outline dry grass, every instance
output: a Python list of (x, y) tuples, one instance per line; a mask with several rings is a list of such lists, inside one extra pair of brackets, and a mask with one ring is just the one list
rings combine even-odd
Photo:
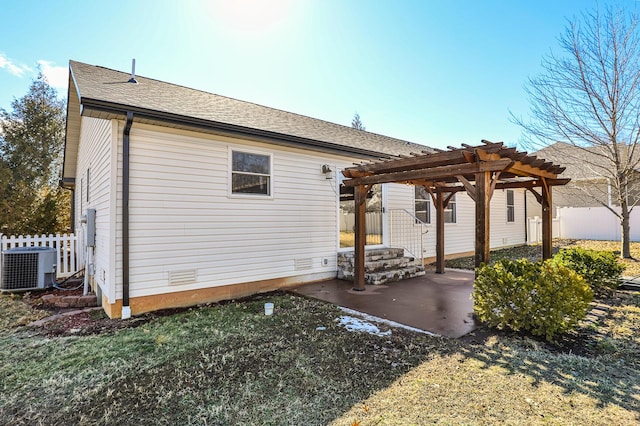
[[(533, 261), (542, 259), (542, 246), (539, 244), (532, 245), (518, 246), (510, 248), (493, 250), (491, 252), (491, 262), (504, 258), (513, 259), (526, 258)], [(582, 240), (556, 239), (553, 242), (553, 249), (555, 254), (559, 249), (579, 246), (589, 249), (610, 251), (620, 255), (620, 243), (616, 241)], [(640, 242), (631, 243), (631, 254), (634, 259), (620, 259), (620, 261), (625, 267), (624, 276), (633, 277), (640, 276)], [(473, 257), (463, 257), (446, 261), (446, 266), (454, 268), (473, 269)]]
[(599, 306), (609, 312), (594, 322), (585, 322), (577, 333), (572, 337), (583, 353), (578, 355), (529, 338), (507, 333), (488, 333), (485, 329), (458, 342), (456, 349), (448, 353), (432, 353), (428, 360), (398, 379), (390, 386), (377, 392), (334, 421), (334, 425), (459, 424), (479, 424), (532, 425), (543, 424), (622, 425), (638, 424), (640, 420), (640, 296), (620, 292), (618, 298)]
[(14, 294), (4, 294), (0, 293), (0, 334), (12, 331), (19, 326), (23, 326), (33, 321), (43, 318), (48, 315), (45, 311), (34, 309), (29, 305), (21, 301), (23, 294), (18, 293)]
[[(394, 330), (392, 335), (383, 337), (348, 332), (334, 321), (342, 313), (332, 305), (287, 295), (271, 295), (233, 303), (191, 309), (183, 313), (156, 318), (137, 327), (90, 336), (50, 337), (33, 330), (19, 327), (0, 335), (0, 423), (10, 418), (12, 425), (57, 425), (80, 424), (105, 425), (134, 424), (138, 425), (241, 424), (279, 425), (284, 424), (326, 424), (372, 393), (382, 389), (426, 359), (430, 352), (446, 350), (449, 344), (445, 339), (427, 337), (402, 330)], [(275, 301), (275, 316), (267, 317), (262, 313), (265, 300)], [(18, 300), (12, 301), (2, 296), (7, 303), (23, 303)]]
[[(538, 424), (629, 425), (638, 423), (637, 375), (598, 363), (571, 356), (556, 356), (543, 351), (507, 340), (492, 338), (484, 345), (462, 348), (458, 353), (433, 357), (396, 381), (389, 387), (376, 393), (333, 422), (334, 425), (351, 425), (356, 421), (363, 425), (437, 424), (494, 424), (515, 425)], [(625, 393), (623, 398), (616, 398), (615, 393), (621, 390)], [(602, 394), (608, 394), (611, 402), (603, 401)]]
[[(354, 247), (355, 243), (355, 236), (354, 232), (346, 232), (340, 231), (340, 248), (350, 247)], [(370, 234), (366, 236), (366, 245), (377, 245), (382, 244), (382, 236), (379, 234)]]
[[(394, 328), (390, 337), (348, 332), (334, 321), (343, 313), (330, 304), (284, 294), (272, 294), (224, 304), (200, 307), (131, 324), (131, 328), (110, 330), (99, 335), (55, 337), (21, 326), (30, 318), (37, 318), (20, 299), (0, 295), (0, 423), (16, 425), (205, 425), (247, 424), (266, 425), (320, 425), (479, 424), (601, 424), (616, 425), (637, 424), (640, 420), (640, 295), (619, 291), (614, 298), (598, 301), (598, 310), (558, 347), (515, 334), (482, 329), (460, 340), (432, 337)], [(266, 317), (261, 313), (265, 300), (276, 302), (275, 316)]]

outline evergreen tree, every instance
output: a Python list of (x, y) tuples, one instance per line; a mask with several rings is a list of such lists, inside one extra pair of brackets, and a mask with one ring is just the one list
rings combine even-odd
[(41, 71), (31, 85), (27, 94), (23, 97), (12, 102), (10, 112), (0, 108), (0, 233), (9, 234), (33, 234), (62, 232), (68, 230), (68, 224), (64, 223), (69, 214), (69, 193), (57, 186), (61, 168), (64, 144), (65, 114), (65, 103), (57, 98), (57, 93), (48, 83)]
[(351, 126), (356, 129), (361, 130), (366, 130), (366, 129), (362, 122), (358, 113), (356, 112), (353, 119), (352, 118), (352, 122)]

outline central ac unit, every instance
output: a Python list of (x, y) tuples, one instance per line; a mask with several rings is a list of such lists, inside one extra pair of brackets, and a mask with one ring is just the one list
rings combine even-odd
[(48, 247), (20, 247), (7, 250), (2, 253), (0, 275), (0, 291), (6, 292), (23, 291), (42, 289), (52, 286), (55, 280), (56, 275), (55, 271), (56, 267), (56, 249)]

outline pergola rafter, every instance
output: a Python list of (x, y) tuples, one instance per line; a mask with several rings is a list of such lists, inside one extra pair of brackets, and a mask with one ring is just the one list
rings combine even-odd
[(476, 266), (489, 261), (489, 230), (490, 200), (495, 189), (524, 188), (532, 192), (542, 205), (543, 235), (543, 259), (551, 256), (551, 213), (552, 187), (566, 184), (571, 180), (558, 178), (565, 168), (503, 144), (483, 140), (482, 145), (474, 146), (463, 144), (461, 148), (448, 147), (448, 151), (440, 150), (426, 151), (360, 163), (343, 171), (345, 187), (354, 187), (354, 200), (356, 204), (355, 249), (355, 289), (364, 290), (365, 202), (368, 192), (374, 184), (389, 183), (400, 183), (425, 187), (432, 199), (436, 210), (436, 272), (444, 274), (444, 210), (453, 194), (465, 190), (474, 201), (476, 206), (475, 261)]

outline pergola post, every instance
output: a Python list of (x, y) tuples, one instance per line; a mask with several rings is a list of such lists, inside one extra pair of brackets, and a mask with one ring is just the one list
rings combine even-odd
[[(344, 186), (355, 188), (356, 213), (354, 278), (355, 289), (363, 290), (365, 286), (364, 262), (365, 232), (365, 203), (367, 193), (374, 184), (399, 183), (424, 186), (429, 192), (436, 207), (437, 220), (436, 251), (436, 272), (444, 273), (444, 219), (446, 206), (455, 193), (465, 190), (475, 203), (475, 253), (474, 262), (476, 267), (489, 262), (490, 254), (490, 200), (495, 189), (525, 188), (534, 194), (543, 207), (543, 258), (550, 258), (552, 253), (552, 208), (551, 186), (567, 184), (570, 180), (557, 178), (566, 168), (509, 147), (500, 142), (495, 143), (483, 140), (480, 146), (463, 145), (459, 149), (448, 147), (448, 151), (413, 153), (364, 162), (343, 170)], [(542, 195), (535, 191), (542, 186)]]
[(436, 211), (436, 273), (440, 274), (444, 273), (445, 265), (444, 230), (445, 232), (444, 221), (444, 207), (445, 209), (443, 194), (441, 191), (437, 191), (434, 198)]
[(550, 259), (552, 255), (552, 195), (551, 187), (543, 178), (542, 183), (541, 199), (542, 217), (542, 256), (543, 260)]
[(475, 235), (475, 253), (474, 264), (477, 269), (482, 263), (488, 263), (490, 255), (490, 228), (489, 224), (490, 220), (491, 179), (491, 172), (486, 171), (475, 174), (475, 181), (476, 194), (475, 207), (476, 224)]
[(355, 219), (354, 262), (354, 286), (353, 290), (360, 291), (365, 290), (365, 254), (366, 234), (365, 217), (367, 189), (365, 185), (359, 185), (354, 187)]

